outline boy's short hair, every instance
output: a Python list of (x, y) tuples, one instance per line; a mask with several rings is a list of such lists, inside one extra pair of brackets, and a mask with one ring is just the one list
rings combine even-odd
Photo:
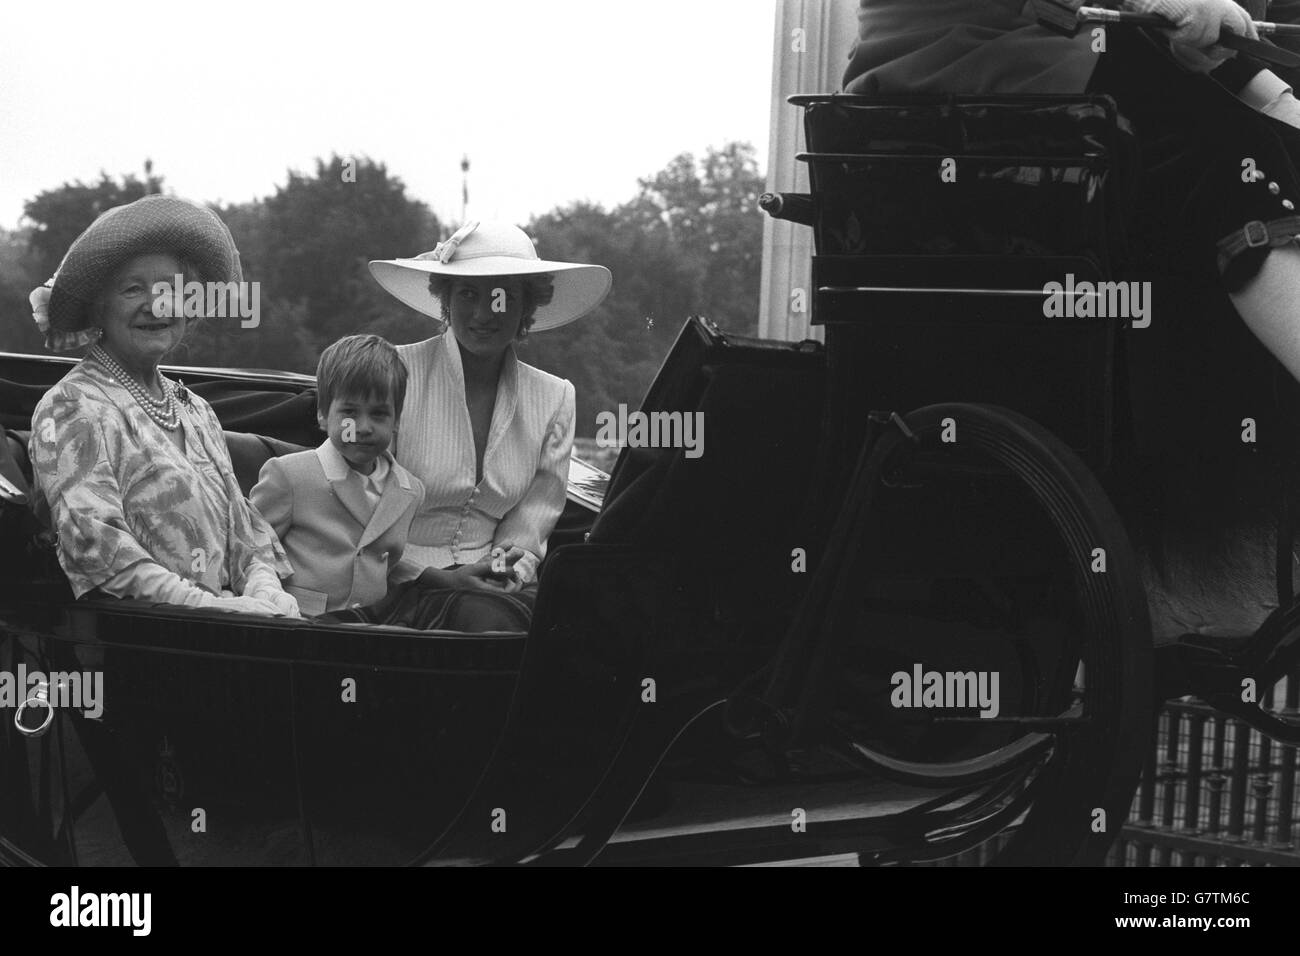
[(327, 416), (335, 396), (378, 396), (392, 400), (395, 416), (400, 416), (406, 391), (408, 371), (393, 345), (381, 337), (373, 334), (345, 336), (326, 348), (321, 355), (317, 370), (318, 408), (320, 414)]

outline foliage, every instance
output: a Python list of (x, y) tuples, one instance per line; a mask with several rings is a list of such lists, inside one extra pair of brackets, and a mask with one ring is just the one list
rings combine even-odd
[[(763, 185), (751, 145), (734, 143), (708, 151), (701, 161), (685, 152), (653, 176), (640, 180), (636, 196), (611, 210), (581, 201), (534, 218), (527, 226), (544, 258), (602, 263), (615, 275), (612, 294), (592, 316), (562, 329), (531, 336), (521, 347), (522, 360), (572, 380), (578, 393), (578, 434), (594, 435), (596, 413), (638, 404), (687, 316), (699, 312), (735, 332), (754, 334), (758, 304), (763, 223), (755, 204)], [(266, 199), (217, 207), (240, 249), (246, 280), (260, 283), (260, 325), (243, 329), (238, 318), (199, 321), (169, 361), (178, 364), (270, 368), (314, 372), (318, 352), (341, 335), (369, 331), (401, 343), (426, 338), (433, 322), (386, 294), (368, 274), (367, 260), (409, 256), (432, 248), (446, 230), (426, 205), (406, 195), (405, 185), (377, 161), (336, 157), (316, 161), (313, 173), (289, 172), (287, 182)], [(41, 193), (24, 206), (30, 225), (18, 233), (0, 233), (0, 313), (6, 323), (0, 348), (41, 352), (26, 294), (51, 275), (72, 241), (102, 210), (164, 189), (163, 179), (146, 172), (146, 182), (130, 176), (71, 183)]]
[(524, 360), (573, 381), (577, 392), (577, 434), (594, 435), (596, 413), (623, 405), (636, 408), (686, 319), (690, 314), (705, 314), (724, 328), (742, 334), (755, 335), (761, 274), (762, 216), (755, 205), (764, 185), (750, 146), (733, 142), (720, 150), (710, 149), (701, 163), (688, 153), (680, 155), (654, 177), (640, 180), (638, 196), (611, 211), (580, 202), (533, 219), (528, 228), (544, 258), (600, 263), (610, 268), (615, 278), (611, 295), (592, 317), (530, 340), (523, 352)]
[(33, 269), (40, 278), (36, 284), (40, 284), (53, 275), (70, 245), (100, 214), (109, 209), (161, 191), (162, 179), (147, 172), (143, 182), (129, 173), (119, 183), (101, 171), (101, 179), (95, 183), (67, 183), (55, 189), (44, 191), (24, 205), (24, 216), (33, 224), (27, 239)]

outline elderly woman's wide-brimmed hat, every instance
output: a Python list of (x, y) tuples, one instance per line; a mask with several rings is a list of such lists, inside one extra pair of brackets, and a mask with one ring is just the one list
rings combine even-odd
[(65, 351), (95, 342), (99, 331), (93, 327), (93, 303), (112, 273), (134, 256), (149, 253), (171, 253), (190, 262), (201, 271), (204, 281), (243, 282), (238, 251), (229, 231), (217, 214), (203, 205), (175, 197), (152, 195), (105, 211), (73, 242), (53, 278), (30, 294), (34, 318), (46, 338), (46, 346), (54, 351)]
[(433, 274), (451, 277), (500, 277), (551, 274), (555, 292), (549, 304), (539, 306), (534, 313), (532, 331), (538, 331), (560, 327), (581, 318), (595, 309), (609, 292), (612, 282), (611, 272), (604, 266), (541, 260), (531, 239), (518, 227), (504, 223), (471, 221), (434, 249), (413, 258), (370, 261), (369, 266), (372, 274), (384, 289), (404, 303), (422, 313), (441, 319), (441, 302), (430, 293), (429, 280)]

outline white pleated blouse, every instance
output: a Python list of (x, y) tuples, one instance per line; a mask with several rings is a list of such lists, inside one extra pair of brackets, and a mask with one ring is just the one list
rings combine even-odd
[(483, 464), (483, 481), (475, 484), (475, 450), (460, 353), (453, 334), (449, 333), (397, 348), (409, 371), (407, 391), (392, 450), (396, 460), (424, 483), (426, 495), (412, 523), (404, 557), (395, 579), (409, 579), (428, 566), (440, 568), (476, 562), (497, 546), (517, 545), (527, 552), (515, 567), (525, 583), (534, 579), (549, 537), (564, 507), (574, 434), (575, 389), (568, 381), (518, 361), (513, 346), (508, 350), (502, 369)]

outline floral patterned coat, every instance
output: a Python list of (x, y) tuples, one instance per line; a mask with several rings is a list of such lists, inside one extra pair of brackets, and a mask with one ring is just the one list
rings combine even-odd
[(29, 449), (34, 475), (34, 509), (58, 533), (57, 555), (77, 598), (114, 578), (114, 592), (146, 599), (158, 597), (130, 587), (132, 575), (154, 564), (215, 595), (225, 590), (241, 593), (247, 577), (261, 565), (283, 578), (293, 571), (274, 532), (244, 498), (235, 478), (219, 420), (208, 403), (192, 393), (177, 403), (186, 449), (180, 452), (134, 400), (101, 366), (89, 359), (83, 361), (45, 395), (35, 410)]

